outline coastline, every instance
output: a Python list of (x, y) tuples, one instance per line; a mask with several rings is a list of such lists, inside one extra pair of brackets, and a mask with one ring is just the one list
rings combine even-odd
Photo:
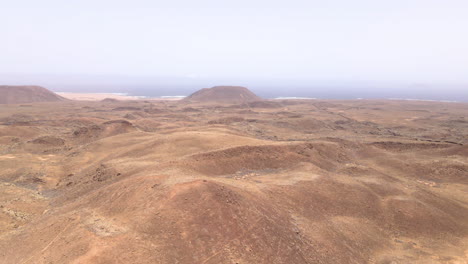
[(135, 96), (131, 96), (126, 94), (118, 93), (85, 93), (63, 92), (54, 92), (57, 94), (65, 98), (73, 100), (84, 101), (100, 101), (107, 98), (125, 101), (134, 100), (180, 100), (186, 98), (179, 96), (171, 96), (153, 97)]

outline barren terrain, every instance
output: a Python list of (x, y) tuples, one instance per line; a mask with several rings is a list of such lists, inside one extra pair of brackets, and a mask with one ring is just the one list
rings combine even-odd
[(36, 102), (49, 102), (66, 101), (67, 99), (50, 91), (43, 87), (39, 86), (20, 86), (0, 85), (0, 104), (14, 104)]
[(104, 102), (81, 102), (77, 101), (0, 105), (0, 263), (179, 263), (183, 264), (254, 263), (468, 263), (468, 104), (412, 101), (364, 100), (276, 100), (234, 104), (206, 104), (187, 101), (124, 101), (108, 100)]

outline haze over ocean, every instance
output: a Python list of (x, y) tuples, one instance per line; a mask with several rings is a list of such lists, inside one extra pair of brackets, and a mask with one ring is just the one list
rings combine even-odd
[(191, 1), (187, 0), (161, 1), (140, 0), (130, 1), (70, 1), (46, 0), (42, 1), (18, 0), (5, 2), (0, 10), (0, 84), (30, 84), (41, 85), (56, 91), (89, 92), (124, 92), (143, 96), (186, 95), (200, 88), (218, 85), (240, 85), (248, 87), (264, 97), (297, 96), (324, 98), (405, 98), (468, 101), (468, 33), (468, 2), (464, 0), (399, 0), (383, 2), (367, 0), (345, 1), (341, 0), (319, 1), (292, 0), (287, 2), (259, 0), (216, 1), (212, 0)]

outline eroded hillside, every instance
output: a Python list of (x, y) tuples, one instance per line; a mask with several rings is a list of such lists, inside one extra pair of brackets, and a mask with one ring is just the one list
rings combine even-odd
[(0, 263), (350, 263), (466, 263), (468, 256), (468, 118), (468, 104), (449, 103), (357, 100), (352, 101), (288, 100), (284, 101), (264, 101), (238, 105), (207, 105), (182, 101), (128, 101), (78, 102), (0, 106)]

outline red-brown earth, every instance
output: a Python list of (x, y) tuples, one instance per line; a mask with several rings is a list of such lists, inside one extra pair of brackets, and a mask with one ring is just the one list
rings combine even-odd
[(267, 101), (254, 107), (244, 104), (209, 104), (185, 101), (136, 101), (31, 103), (27, 108), (20, 105), (0, 105), (0, 263), (269, 263), (468, 263), (468, 105), (463, 103), (369, 100), (332, 101), (310, 100)]

